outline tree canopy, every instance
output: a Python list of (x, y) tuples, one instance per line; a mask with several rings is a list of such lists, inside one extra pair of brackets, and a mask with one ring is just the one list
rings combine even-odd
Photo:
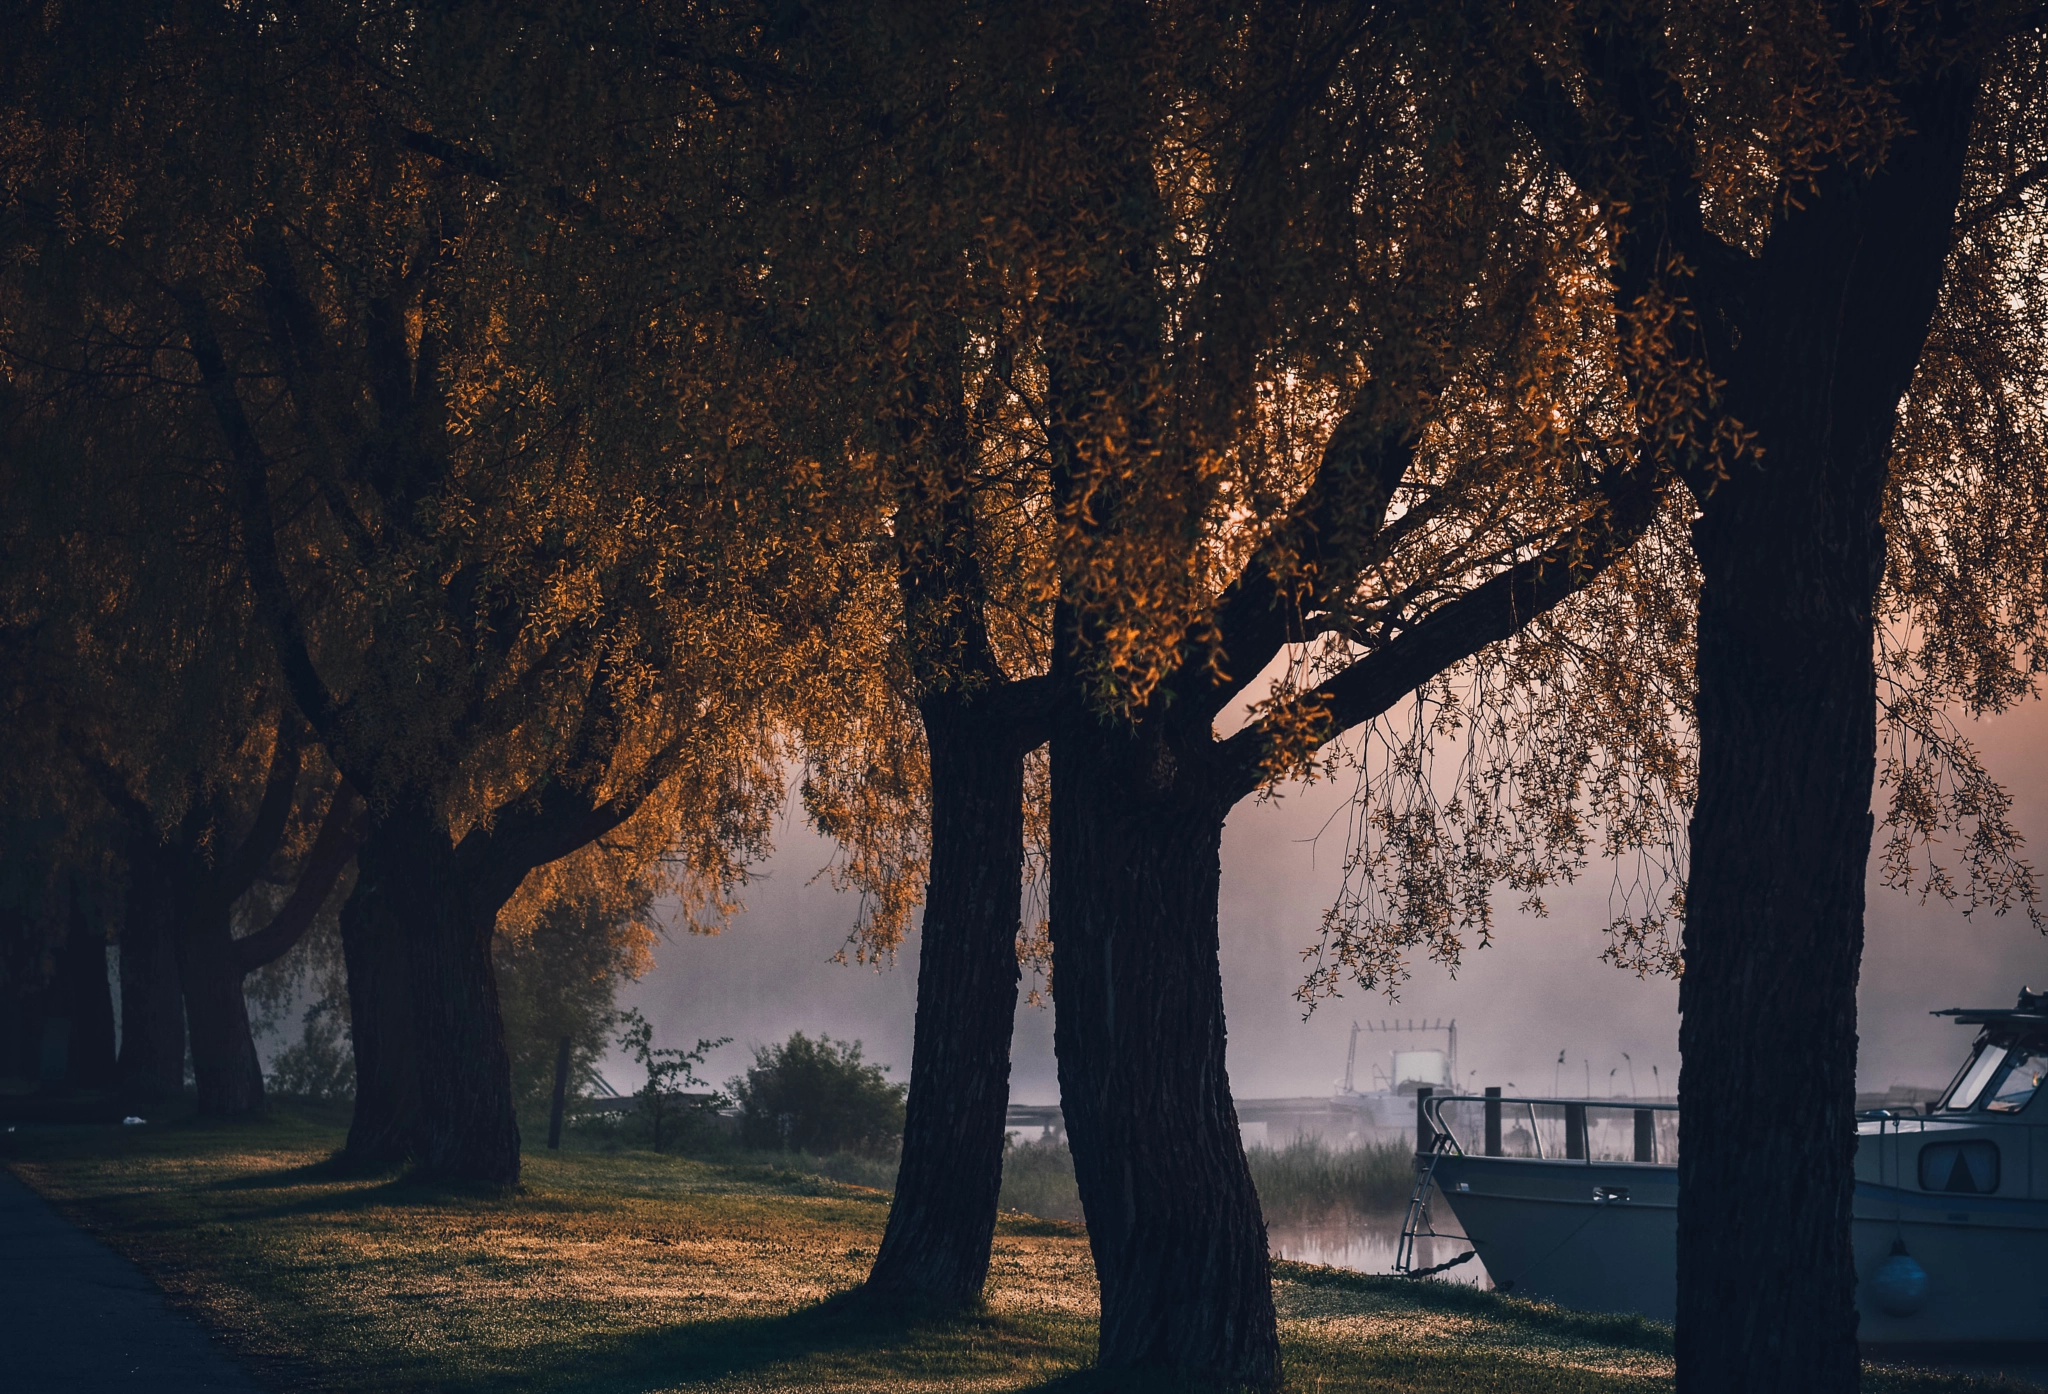
[[(1957, 722), (2034, 694), (2048, 598), (2040, 16), (2014, 4), (1387, 6), (632, 6), (585, 0), (515, 17), (489, 5), (50, 8), (7, 20), (0, 200), (8, 555), (0, 577), (7, 711), (50, 752), (3, 755), (27, 964), (61, 941), (64, 870), (127, 868), (123, 994), (152, 981), (148, 944), (175, 944), (187, 1000), (238, 960), (228, 909), (265, 867), (313, 891), (357, 863), (340, 923), (359, 1081), (351, 1152), (497, 1183), (517, 1179), (515, 1088), (492, 961), (552, 954), (600, 977), (638, 959), (637, 915), (657, 886), (714, 923), (761, 852), (792, 779), (865, 901), (851, 956), (893, 954), (923, 905), (918, 1020), (899, 1195), (873, 1281), (971, 1303), (987, 1269), (1019, 952), (1055, 955), (1062, 1086), (1104, 1295), (1102, 1359), (1270, 1384), (1279, 1379), (1262, 1227), (1228, 1099), (1215, 902), (1228, 811), (1300, 778), (1354, 781), (1346, 880), (1306, 957), (1304, 1003), (1485, 944), (1503, 891), (1530, 908), (1598, 855), (1622, 864), (1607, 957), (1625, 970), (1684, 973), (1690, 1116), (1734, 1128), (1760, 1040), (1822, 1060), (1802, 1135), (1686, 1155), (1695, 1194), (1736, 1194), (1746, 1157), (1807, 1146), (1819, 1201), (1763, 1186), (1815, 1280), (1797, 1377), (1840, 1383), (1847, 1242), (1818, 1220), (1847, 1192), (1828, 1128), (1845, 1120), (1872, 779), (1884, 789), (1881, 876), (1895, 888), (2035, 915), (2039, 892), (2001, 791)], [(1807, 955), (1816, 1035), (1753, 985), (1768, 944)], [(1022, 921), (1026, 838), (1051, 857), (1049, 941)], [(1735, 1343), (1685, 1337), (1682, 1366), (1762, 1379)], [(1765, 1229), (1681, 1219), (1696, 1253), (1734, 1254)], [(1688, 1306), (1696, 1332), (1744, 1329), (1747, 1295)]]

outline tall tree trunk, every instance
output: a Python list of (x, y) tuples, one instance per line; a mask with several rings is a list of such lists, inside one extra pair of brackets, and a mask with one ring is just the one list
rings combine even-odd
[(1873, 490), (1846, 513), (1801, 499), (1791, 470), (1728, 492), (1697, 530), (1704, 575), (1699, 626), (1700, 799), (1693, 818), (1682, 982), (1678, 1361), (1685, 1390), (1854, 1390), (1857, 1366), (1849, 1221), (1853, 1182), (1856, 985), (1860, 960), (1875, 736), (1871, 603), (1881, 557)]
[(490, 947), (497, 911), (519, 883), (516, 875), (497, 893), (503, 878), (469, 874), (452, 853), (439, 853), (434, 876), (420, 883), (408, 946), (412, 977), (414, 1059), (419, 1105), (413, 1121), (412, 1156), (423, 1172), (444, 1178), (495, 1186), (513, 1186), (520, 1176), (520, 1141), (512, 1095), (510, 1057), (505, 1041)]
[(117, 1079), (113, 1005), (108, 970), (105, 934), (89, 915), (79, 893), (74, 888), (69, 909), (66, 937), (59, 965), (64, 1010), (70, 1021), (69, 1075), (73, 1083), (86, 1088), (101, 1089), (114, 1087)]
[(1055, 970), (1056, 1041), (1063, 1106), (1101, 1292), (1098, 1362), (1103, 1368), (1170, 1370), (1184, 1378), (1271, 1388), (1279, 1384), (1280, 1362), (1265, 1228), (1245, 1157), (1225, 1067), (1225, 1036), (1217, 918), (1221, 831), (1229, 802), (1211, 797), (1167, 745), (1130, 736), (1074, 703), (1061, 715), (1052, 744), (1052, 927)]
[(1023, 824), (1022, 754), (1011, 722), (968, 712), (957, 696), (945, 693), (923, 704), (931, 768), (931, 859), (919, 958), (918, 999), (903, 1152), (887, 1228), (868, 1282), (869, 1290), (957, 1311), (978, 1303), (986, 1277), (1001, 1183), (1013, 1026), (1019, 975), (1015, 946), (1021, 907)]
[(365, 1164), (385, 1165), (410, 1160), (432, 1176), (506, 1186), (519, 1177), (519, 1139), (512, 1101), (510, 1067), (489, 950), (497, 912), (521, 880), (508, 869), (478, 867), (449, 847), (445, 831), (429, 814), (400, 810), (373, 819), (357, 850), (358, 882), (341, 916), (358, 1087), (346, 1155)]
[(185, 1024), (176, 958), (173, 889), (162, 852), (139, 836), (131, 839), (127, 896), (119, 953), (121, 996), (119, 1075), (123, 1092), (142, 1099), (176, 1096), (183, 1088), (185, 1052)]
[(178, 958), (200, 1115), (230, 1118), (260, 1111), (264, 1103), (262, 1071), (253, 1038), (241, 972), (235, 957), (229, 906), (208, 895), (181, 905)]
[(360, 1164), (379, 1167), (407, 1160), (418, 1101), (412, 1058), (411, 986), (407, 939), (409, 925), (424, 878), (412, 853), (419, 840), (437, 835), (432, 828), (401, 817), (372, 821), (358, 852), (358, 880), (339, 917), (349, 1001), (351, 1035), (356, 1071), (355, 1103), (344, 1155)]
[(1741, 304), (1741, 337), (1727, 368), (1729, 407), (1762, 447), (1703, 496), (1693, 538), (1703, 573), (1698, 636), (1699, 799), (1692, 822), (1683, 980), (1677, 1363), (1680, 1391), (1852, 1391), (1859, 1381), (1851, 1228), (1857, 999), (1875, 756), (1874, 601), (1885, 561), (1882, 508), (1894, 414), (1921, 353), (1949, 243), (1977, 75), (1953, 69), (1929, 84), (1900, 89), (1915, 130), (1894, 142), (1885, 170), (1872, 179), (1833, 176), (1772, 234)]

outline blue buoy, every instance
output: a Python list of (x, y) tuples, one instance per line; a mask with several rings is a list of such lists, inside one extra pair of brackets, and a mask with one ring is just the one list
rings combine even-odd
[(1890, 1254), (1871, 1277), (1870, 1289), (1877, 1306), (1888, 1315), (1901, 1318), (1913, 1316), (1924, 1306), (1931, 1283), (1925, 1269), (1907, 1253), (1902, 1240), (1895, 1240)]

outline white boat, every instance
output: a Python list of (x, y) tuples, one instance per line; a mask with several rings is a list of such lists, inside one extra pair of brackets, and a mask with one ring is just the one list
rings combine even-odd
[[(2007, 1350), (2048, 1346), (2048, 1102), (2048, 995), (2022, 992), (2017, 1008), (1936, 1012), (1980, 1029), (1967, 1060), (1943, 1096), (1922, 1115), (1878, 1110), (1859, 1116), (1852, 1230), (1858, 1277), (1859, 1336), (1867, 1349), (1961, 1347)], [(1676, 1106), (1660, 1102), (1425, 1096), (1418, 1107), (1419, 1168), (1428, 1172), (1498, 1289), (1587, 1310), (1637, 1313), (1666, 1322), (1674, 1317), (1676, 1278)], [(1427, 1234), (1426, 1185), (1419, 1185), (1409, 1229)]]

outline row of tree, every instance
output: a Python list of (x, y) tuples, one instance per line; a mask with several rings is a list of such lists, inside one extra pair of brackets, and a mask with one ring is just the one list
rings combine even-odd
[[(1612, 926), (1616, 962), (1683, 971), (1679, 1371), (1685, 1389), (1853, 1389), (1857, 1370), (1849, 1240), (1856, 972), (1880, 741), (1892, 879), (2031, 910), (2034, 891), (1999, 798), (1943, 715), (2028, 694), (2043, 652), (2048, 476), (2042, 465), (2042, 22), (2022, 4), (1656, 5), (820, 5), (298, 6), (287, 12), (137, 2), (7, 21), (0, 334), (6, 355), (8, 810), (46, 938), (82, 869), (122, 876), (123, 1055), (169, 1059), (175, 959), (205, 1107), (253, 1106), (240, 979), (355, 864), (340, 922), (358, 1081), (350, 1155), (503, 1184), (520, 1164), (492, 936), (563, 888), (665, 873), (692, 910), (714, 919), (762, 845), (791, 771), (867, 907), (854, 953), (892, 953), (921, 900), (917, 1021), (899, 1186), (869, 1287), (942, 1307), (979, 1300), (996, 1213), (1028, 848), (1045, 852), (1062, 1095), (1103, 1298), (1099, 1360), (1269, 1387), (1281, 1378), (1264, 1230), (1229, 1099), (1216, 914), (1222, 823), (1242, 799), (1348, 766), (1360, 783), (1353, 855), (1303, 994), (1393, 984), (1418, 952), (1454, 963), (1504, 885), (1532, 898), (1600, 852), (1657, 870)], [(286, 852), (294, 888), (271, 922), (237, 937), (231, 913)], [(1967, 878), (1922, 860), (1937, 835), (1961, 830)]]

